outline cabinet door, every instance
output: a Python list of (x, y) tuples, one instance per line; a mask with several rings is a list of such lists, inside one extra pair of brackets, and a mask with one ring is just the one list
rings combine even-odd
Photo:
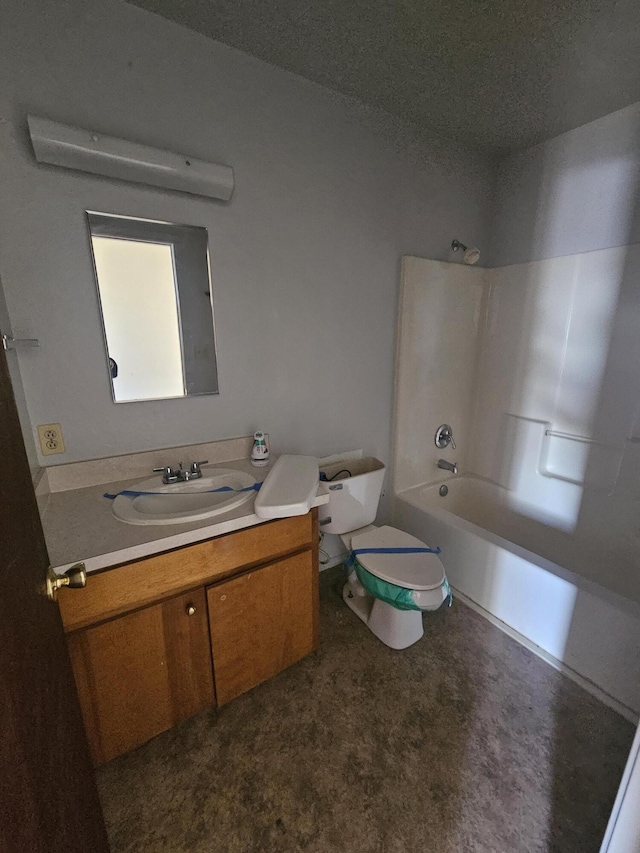
[(94, 762), (100, 764), (139, 745), (214, 702), (211, 659), (204, 588), (114, 619), (105, 623), (69, 634), (68, 642), (85, 724)]
[(210, 587), (207, 591), (217, 702), (221, 705), (269, 678), (308, 654), (317, 647), (318, 573), (310, 550)]

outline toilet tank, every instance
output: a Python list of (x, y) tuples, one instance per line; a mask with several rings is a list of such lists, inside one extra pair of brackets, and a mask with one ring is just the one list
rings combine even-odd
[[(325, 474), (328, 481), (324, 484), (329, 488), (330, 503), (319, 507), (320, 531), (333, 534), (343, 534), (371, 524), (376, 516), (385, 474), (385, 465), (375, 457), (365, 457), (358, 459), (352, 459), (320, 467), (320, 472)], [(325, 525), (321, 522), (330, 516), (331, 522)]]

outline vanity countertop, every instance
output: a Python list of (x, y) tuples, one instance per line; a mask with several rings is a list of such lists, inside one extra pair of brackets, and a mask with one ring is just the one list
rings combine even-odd
[[(148, 476), (39, 495), (38, 501), (51, 566), (60, 573), (81, 560), (90, 572), (198, 542), (240, 529), (264, 523), (253, 511), (253, 500), (223, 514), (197, 522), (161, 525), (131, 525), (118, 520), (112, 513), (111, 500), (104, 497), (105, 492), (115, 493), (148, 478)], [(271, 467), (255, 468), (247, 458), (206, 467), (212, 470), (216, 468), (234, 468), (251, 474), (257, 483), (264, 480)], [(329, 497), (326, 487), (320, 484), (313, 507), (328, 503)]]

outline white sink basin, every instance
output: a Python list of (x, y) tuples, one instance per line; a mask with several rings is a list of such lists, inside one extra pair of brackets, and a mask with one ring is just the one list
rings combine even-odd
[(155, 525), (184, 523), (202, 520), (227, 512), (253, 500), (256, 494), (254, 490), (238, 491), (254, 485), (254, 476), (238, 470), (217, 468), (195, 480), (162, 485), (161, 478), (157, 476), (131, 486), (128, 490), (131, 494), (118, 494), (112, 505), (112, 511), (119, 520), (132, 524), (145, 525)]

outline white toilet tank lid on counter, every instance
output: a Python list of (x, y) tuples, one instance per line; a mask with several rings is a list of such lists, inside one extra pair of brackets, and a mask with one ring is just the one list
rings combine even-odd
[(263, 483), (256, 497), (254, 507), (255, 514), (261, 519), (273, 519), (305, 514), (309, 511), (317, 493), (319, 478), (318, 459), (312, 456), (292, 455), (284, 455), (279, 457)]
[[(374, 553), (374, 554), (357, 554), (357, 560), (363, 568), (385, 581), (408, 589), (421, 590), (430, 590), (441, 586), (445, 579), (444, 567), (437, 555), (432, 553), (396, 554)], [(350, 545), (354, 551), (363, 548), (421, 548), (428, 547), (423, 542), (409, 534), (389, 526), (383, 526), (353, 537)]]

